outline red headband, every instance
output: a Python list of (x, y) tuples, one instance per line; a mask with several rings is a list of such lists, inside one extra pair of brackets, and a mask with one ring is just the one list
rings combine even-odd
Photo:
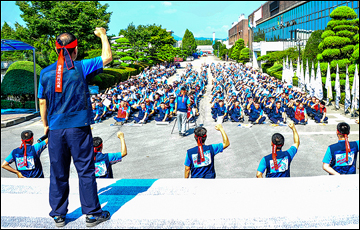
[(56, 48), (57, 49), (61, 49), (59, 55), (57, 64), (56, 69), (56, 77), (55, 88), (55, 92), (62, 92), (62, 84), (63, 70), (64, 60), (68, 70), (74, 68), (73, 62), (69, 53), (67, 49), (75, 48), (77, 45), (77, 40), (74, 40), (74, 41), (68, 44), (69, 45), (61, 46), (58, 42), (58, 41), (55, 42)]
[(276, 153), (278, 145), (273, 144), (272, 149), (272, 157), (274, 164), (275, 170), (278, 170), (278, 166), (276, 156), (277, 158), (277, 153)]
[(348, 134), (342, 134), (338, 131), (337, 130), (338, 134), (339, 134), (343, 135), (345, 139), (346, 156), (346, 162), (348, 162), (348, 154), (351, 150), (348, 138)]
[(206, 134), (202, 135), (204, 136), (199, 136), (195, 135), (196, 139), (197, 137), (198, 150), (198, 154), (197, 163), (199, 164), (205, 161), (205, 158), (203, 152), (203, 148), (202, 144), (203, 146), (202, 139), (204, 137), (206, 137)]
[(104, 145), (103, 144), (102, 142), (99, 146), (95, 147), (93, 147), (94, 153), (94, 162), (96, 159), (96, 153), (100, 151), (98, 151), (96, 150), (100, 148)]
[(24, 140), (22, 140), (22, 143), (20, 147), (21, 150), (24, 145), (24, 165), (27, 166), (27, 153), (26, 153), (27, 151), (26, 142), (28, 142), (32, 140), (33, 138), (32, 136), (31, 138)]

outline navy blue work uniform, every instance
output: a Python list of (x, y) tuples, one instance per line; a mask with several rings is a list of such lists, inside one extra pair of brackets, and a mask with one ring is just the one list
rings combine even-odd
[(114, 164), (120, 162), (122, 159), (121, 152), (115, 153), (108, 153), (96, 152), (95, 165), (95, 174), (96, 178), (113, 178), (112, 164)]
[(14, 149), (9, 156), (5, 158), (5, 161), (9, 163), (15, 162), (16, 169), (25, 177), (28, 178), (44, 178), (44, 176), (42, 166), (40, 159), (40, 156), (42, 152), (47, 146), (45, 141), (43, 141), (32, 146), (28, 144), (27, 143), (27, 148), (26, 152), (27, 156), (27, 164), (25, 167), (24, 160), (24, 148), (18, 148)]
[(55, 77), (57, 62), (45, 68), (41, 72), (40, 77), (38, 99), (46, 99), (47, 113), (47, 117), (49, 125), (48, 142), (49, 148), (50, 166), (50, 179), (49, 200), (51, 208), (50, 217), (65, 216), (68, 210), (69, 183), (68, 183), (71, 159), (72, 156), (78, 175), (80, 200), (83, 214), (98, 216), (102, 214), (102, 211), (97, 194), (97, 186), (95, 176), (93, 141), (90, 125), (94, 122), (92, 116), (92, 109), (90, 101), (88, 86), (88, 80), (102, 72), (103, 62), (101, 57), (74, 62), (74, 68), (69, 70), (66, 68), (63, 69), (62, 92), (55, 92)]
[(203, 150), (205, 161), (198, 163), (197, 158), (198, 160), (198, 148), (197, 146), (188, 150), (187, 149), (187, 153), (184, 165), (190, 167), (191, 173), (191, 178), (216, 178), (214, 159), (215, 155), (223, 151), (223, 143), (218, 143), (220, 144), (207, 145), (203, 145)]
[(293, 159), (297, 152), (297, 148), (295, 146), (291, 146), (287, 151), (281, 151), (281, 150), (276, 152), (277, 156), (276, 156), (278, 168), (276, 171), (272, 157), (272, 154), (270, 154), (262, 158), (262, 159), (257, 170), (258, 171), (262, 173), (266, 172), (266, 176), (267, 178), (276, 177), (290, 177), (290, 166)]
[(339, 140), (338, 143), (329, 146), (323, 160), (323, 163), (329, 164), (335, 171), (341, 174), (356, 174), (356, 167), (357, 155), (359, 151), (359, 140), (357, 141), (349, 142), (351, 151), (348, 154), (348, 160), (346, 163), (346, 153), (345, 140)]

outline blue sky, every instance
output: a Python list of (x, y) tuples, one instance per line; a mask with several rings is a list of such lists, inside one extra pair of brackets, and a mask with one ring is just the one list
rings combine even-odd
[[(224, 38), (228, 37), (228, 31), (231, 26), (232, 22), (237, 21), (240, 14), (244, 13), (246, 18), (256, 9), (266, 2), (266, 1), (174, 1), (101, 1), (101, 4), (109, 3), (108, 11), (112, 11), (113, 13), (110, 19), (108, 35), (114, 34), (118, 35), (120, 29), (124, 29), (132, 22), (136, 25), (156, 24), (173, 31), (175, 35), (183, 37), (186, 29), (192, 31), (195, 37), (212, 37), (212, 32), (216, 32), (216, 38)], [(21, 12), (18, 6), (15, 5), (15, 1), (1, 1), (1, 26), (5, 21), (13, 28), (16, 21), (23, 25), (26, 25), (20, 16)]]

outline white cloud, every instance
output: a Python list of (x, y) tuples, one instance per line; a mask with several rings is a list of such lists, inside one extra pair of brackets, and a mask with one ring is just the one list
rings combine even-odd
[(167, 9), (169, 10), (165, 10), (164, 13), (171, 14), (177, 12), (177, 10), (175, 9)]
[(171, 2), (165, 1), (161, 3), (166, 6), (171, 6), (173, 4)]

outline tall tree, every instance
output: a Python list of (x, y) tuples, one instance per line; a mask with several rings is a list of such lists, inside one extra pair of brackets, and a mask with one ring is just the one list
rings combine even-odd
[(21, 17), (24, 20), (29, 31), (29, 38), (33, 41), (32, 44), (46, 56), (50, 55), (51, 51), (55, 49), (55, 40), (58, 35), (64, 32), (71, 32), (78, 38), (79, 50), (79, 58), (83, 57), (86, 50), (100, 48), (101, 45), (93, 33), (95, 27), (103, 27), (108, 30), (108, 25), (112, 12), (107, 12), (108, 4), (101, 5), (98, 1), (16, 1), (16, 3), (22, 12)]
[(231, 53), (231, 59), (238, 61), (239, 61), (239, 59), (240, 53), (243, 48), (245, 48), (244, 40), (241, 38), (239, 39), (235, 42), (234, 47)]
[(187, 29), (186, 30), (183, 37), (182, 42), (182, 49), (187, 51), (188, 55), (191, 55), (196, 52), (196, 49), (197, 47), (195, 39), (193, 33)]

